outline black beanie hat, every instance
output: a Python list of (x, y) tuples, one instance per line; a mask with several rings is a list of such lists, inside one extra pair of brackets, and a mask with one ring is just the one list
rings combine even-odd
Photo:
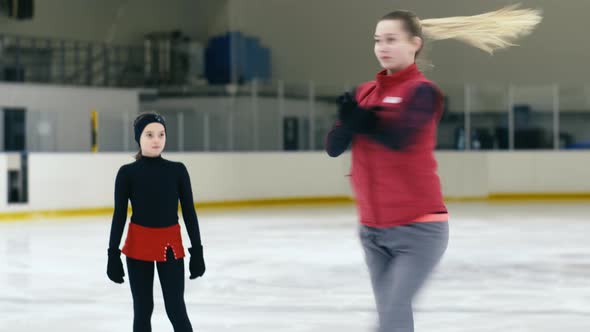
[(149, 113), (141, 115), (135, 120), (134, 125), (134, 129), (135, 139), (138, 144), (140, 144), (140, 138), (142, 133), (144, 129), (148, 124), (156, 122), (162, 124), (166, 131), (166, 125), (164, 117), (158, 114)]

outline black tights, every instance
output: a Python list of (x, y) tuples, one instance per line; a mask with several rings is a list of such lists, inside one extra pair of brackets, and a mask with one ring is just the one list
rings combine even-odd
[[(167, 262), (157, 262), (156, 264), (163, 294), (166, 312), (173, 326), (175, 332), (193, 332), (192, 327), (188, 317), (184, 300), (184, 260), (180, 259), (176, 260), (170, 247), (167, 252)], [(151, 332), (151, 317), (154, 305), (153, 298), (154, 262), (143, 261), (137, 260), (127, 257), (127, 263), (129, 279), (133, 299), (134, 313), (133, 332)]]

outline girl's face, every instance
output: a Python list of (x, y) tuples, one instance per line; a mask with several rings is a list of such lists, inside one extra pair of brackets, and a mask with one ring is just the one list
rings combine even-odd
[(156, 157), (160, 155), (163, 150), (165, 146), (166, 140), (166, 135), (164, 126), (159, 123), (155, 122), (147, 125), (144, 129), (141, 135), (140, 139), (140, 143), (142, 155), (150, 157)]
[(381, 66), (388, 71), (389, 74), (399, 71), (411, 65), (415, 62), (415, 55), (422, 45), (422, 41), (420, 37), (412, 37), (404, 28), (402, 20), (383, 20), (377, 23), (375, 34), (375, 41), (374, 52)]

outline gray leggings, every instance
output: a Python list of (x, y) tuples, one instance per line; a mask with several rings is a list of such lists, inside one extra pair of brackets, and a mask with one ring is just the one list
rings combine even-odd
[(441, 258), (447, 247), (449, 233), (448, 222), (427, 222), (389, 228), (375, 228), (364, 226), (360, 226), (360, 237), (365, 253), (366, 262), (369, 270), (379, 318), (379, 332), (414, 332), (412, 305), (412, 300)]

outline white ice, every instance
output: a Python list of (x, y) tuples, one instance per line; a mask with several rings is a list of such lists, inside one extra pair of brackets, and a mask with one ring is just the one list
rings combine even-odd
[[(237, 209), (229, 211), (199, 211), (207, 265), (205, 278), (186, 282), (186, 298), (189, 314), (195, 331), (285, 332), (306, 331), (330, 332), (351, 331), (372, 331), (375, 321), (373, 300), (357, 234), (356, 218), (353, 205), (325, 207)], [(449, 204), (452, 219), (450, 244), (443, 260), (415, 303), (416, 332), (518, 332), (584, 332), (590, 330), (590, 209), (587, 203), (484, 204), (480, 203)], [(64, 332), (131, 331), (132, 305), (128, 281), (121, 285), (110, 282), (105, 275), (106, 253), (110, 223), (109, 216), (84, 218), (49, 219), (0, 223), (0, 331), (21, 332), (46, 331)], [(166, 316), (156, 273), (153, 331), (173, 331)]]

